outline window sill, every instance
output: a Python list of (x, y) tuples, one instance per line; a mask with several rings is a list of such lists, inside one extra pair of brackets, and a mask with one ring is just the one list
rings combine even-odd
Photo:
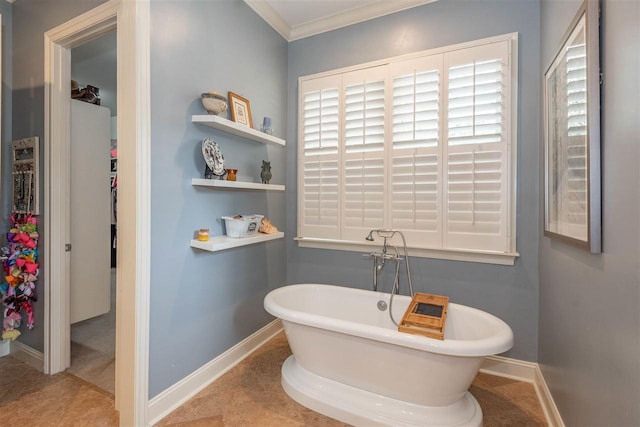
[[(447, 249), (430, 249), (416, 248), (408, 247), (409, 256), (417, 257), (482, 263), (513, 266), (516, 258), (520, 255), (516, 252), (510, 253), (483, 251), (478, 251)], [(326, 239), (296, 237), (294, 240), (298, 241), (298, 246), (304, 248), (310, 248), (364, 252), (370, 252), (373, 248), (377, 248), (381, 244), (373, 243), (345, 241)]]

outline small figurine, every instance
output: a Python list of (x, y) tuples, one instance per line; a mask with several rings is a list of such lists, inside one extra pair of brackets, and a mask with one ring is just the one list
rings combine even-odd
[(270, 161), (264, 161), (263, 159), (262, 163), (261, 174), (262, 183), (265, 184), (269, 184), (269, 182), (272, 177)]

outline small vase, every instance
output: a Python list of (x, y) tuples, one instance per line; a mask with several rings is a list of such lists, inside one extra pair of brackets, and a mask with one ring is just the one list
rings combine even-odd
[(236, 181), (237, 177), (236, 175), (237, 173), (237, 169), (227, 169), (227, 180), (230, 181)]
[(273, 134), (273, 130), (271, 122), (271, 118), (267, 117), (264, 117), (263, 122), (263, 124), (261, 130), (264, 133), (271, 135)]

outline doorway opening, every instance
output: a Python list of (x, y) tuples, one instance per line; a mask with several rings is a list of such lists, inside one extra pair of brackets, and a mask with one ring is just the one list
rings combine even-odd
[(71, 356), (69, 372), (115, 395), (116, 292), (117, 162), (117, 32), (113, 31), (96, 39), (71, 49), (70, 181), (70, 290)]

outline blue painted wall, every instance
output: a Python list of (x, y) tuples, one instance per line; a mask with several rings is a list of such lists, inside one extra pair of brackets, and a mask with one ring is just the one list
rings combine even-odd
[[(601, 105), (602, 141), (602, 224), (603, 254), (593, 254), (540, 234), (540, 332), (538, 361), (566, 426), (640, 426), (640, 268), (640, 194), (638, 190), (640, 153), (640, 83), (638, 76), (640, 65), (640, 3), (636, 1), (603, 0), (602, 5), (601, 40), (601, 64), (604, 77)], [(560, 1), (543, 0), (541, 11), (541, 74), (548, 67), (561, 43), (562, 37), (581, 4), (580, 0)]]
[[(44, 33), (105, 2), (105, 0), (59, 1), (53, 2), (47, 1), (26, 0), (12, 3), (11, 25), (12, 31), (12, 103), (4, 103), (3, 107), (11, 111), (11, 140), (34, 136), (40, 137), (40, 216), (39, 220), (40, 234), (44, 235), (44, 106)], [(40, 298), (34, 305), (35, 328), (29, 333), (23, 324), (20, 341), (39, 351), (44, 351), (44, 274), (42, 268), (36, 288)], [(3, 217), (9, 216), (11, 207), (10, 196), (10, 145), (5, 143), (3, 154)], [(41, 262), (44, 258), (44, 239), (39, 241), (39, 256)], [(3, 41), (5, 25), (3, 21)]]
[(191, 114), (206, 114), (200, 103), (200, 94), (213, 89), (225, 95), (230, 90), (250, 100), (255, 128), (260, 126), (263, 116), (273, 117), (274, 135), (283, 137), (286, 129), (287, 43), (242, 1), (175, 1), (151, 2), (151, 80), (152, 170), (150, 360), (150, 397), (154, 396), (222, 353), (272, 320), (263, 310), (262, 301), (268, 291), (284, 284), (286, 280), (284, 240), (280, 240), (213, 253), (190, 249), (189, 242), (197, 228), (210, 228), (212, 236), (222, 234), (221, 216), (254, 213), (266, 214), (279, 229), (285, 229), (285, 194), (280, 192), (214, 190), (192, 187), (191, 178), (202, 178), (205, 165), (201, 152), (201, 141), (208, 136), (220, 144), (228, 167), (238, 169), (238, 180), (259, 182), (261, 160), (271, 159), (274, 184), (285, 184), (285, 150), (240, 139), (191, 122)]
[[(539, 119), (540, 81), (539, 68), (539, 2), (523, 0), (499, 1), (484, 0), (478, 1), (447, 0), (437, 2), (305, 39), (290, 43), (288, 73), (288, 139), (295, 142), (297, 133), (297, 79), (301, 76), (399, 55), (512, 32), (519, 32), (519, 61), (517, 250), (521, 254), (514, 267), (418, 258), (411, 258), (414, 290), (449, 295), (452, 301), (480, 308), (499, 316), (511, 326), (515, 335), (515, 346), (507, 355), (518, 359), (535, 360), (537, 352), (538, 326), (538, 235), (539, 231), (538, 190), (540, 144)], [(371, 288), (371, 260), (362, 258), (361, 253), (299, 248), (295, 242), (287, 240), (287, 282), (292, 283), (314, 282), (339, 284), (360, 288)], [(296, 189), (297, 147), (292, 143), (287, 149), (287, 235), (294, 236), (297, 230)], [(391, 278), (387, 278), (386, 285), (389, 291)]]

